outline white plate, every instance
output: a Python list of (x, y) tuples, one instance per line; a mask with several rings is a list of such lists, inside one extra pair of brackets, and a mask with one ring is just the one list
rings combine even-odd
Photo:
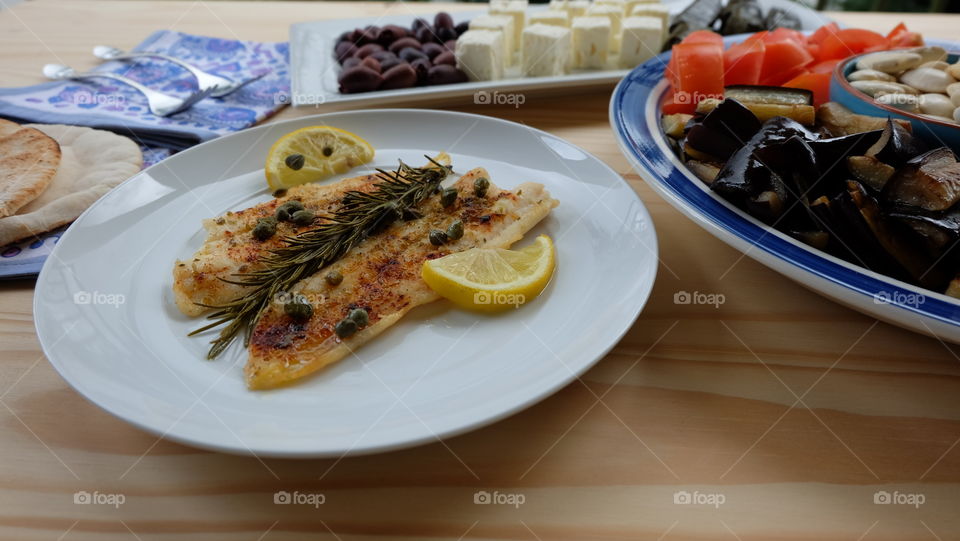
[[(645, 181), (668, 202), (707, 231), (746, 255), (808, 288), (842, 304), (886, 322), (955, 343), (960, 343), (960, 302), (956, 299), (876, 273), (813, 248), (762, 223), (717, 195), (682, 164), (671, 149), (660, 127), (660, 105), (669, 89), (662, 76), (670, 53), (665, 53), (632, 71), (615, 89), (610, 103), (610, 120), (622, 151)], [(728, 44), (746, 38), (742, 35), (725, 38)]]
[[(271, 456), (317, 457), (376, 452), (427, 442), (485, 425), (526, 407), (560, 389), (600, 359), (633, 323), (650, 294), (657, 266), (656, 236), (650, 217), (633, 190), (615, 172), (585, 151), (549, 134), (514, 123), (476, 115), (424, 110), (384, 110), (328, 114), (258, 127), (200, 145), (145, 170), (99, 200), (63, 236), (38, 277), (34, 308), (37, 331), (44, 351), (57, 370), (80, 393), (109, 412), (140, 427), (184, 443), (223, 451)], [(300, 127), (326, 123), (350, 130), (369, 140), (378, 150), (373, 166), (394, 167), (398, 158), (413, 163), (440, 150), (450, 151), (456, 171), (484, 165), (497, 185), (511, 188), (524, 181), (542, 182), (562, 204), (522, 242), (544, 232), (554, 238), (558, 251), (558, 271), (544, 294), (521, 309), (494, 317), (464, 312), (443, 301), (421, 307), (351, 357), (293, 387), (256, 393), (245, 389), (241, 370), (246, 354), (237, 344), (216, 361), (205, 361), (206, 339), (185, 336), (203, 321), (182, 316), (173, 303), (171, 270), (175, 258), (188, 258), (203, 242), (201, 219), (270, 199), (263, 180), (262, 162), (270, 145), (280, 136)]]
[[(402, 2), (390, 4), (389, 15), (348, 19), (335, 19), (293, 24), (290, 29), (290, 46), (292, 85), (290, 101), (294, 106), (313, 106), (322, 104), (332, 109), (355, 105), (411, 104), (419, 102), (473, 96), (473, 102), (479, 104), (518, 98), (506, 96), (499, 98), (494, 92), (505, 94), (524, 92), (574, 93), (589, 87), (612, 85), (621, 79), (630, 70), (620, 69), (594, 70), (579, 70), (567, 75), (555, 77), (514, 77), (496, 81), (487, 81), (350, 94), (341, 94), (338, 89), (337, 77), (341, 68), (334, 58), (333, 49), (337, 38), (346, 31), (363, 26), (394, 24), (409, 27), (417, 16), (431, 20), (433, 15), (415, 14)], [(797, 16), (801, 21), (804, 30), (813, 30), (830, 20), (808, 7), (791, 0), (759, 0), (765, 14), (772, 8), (779, 8)], [(677, 14), (690, 4), (693, 0), (663, 0), (673, 15)], [(485, 13), (485, 10), (453, 12), (452, 16), (457, 23)], [(531, 12), (548, 8), (544, 5), (529, 8)], [(509, 106), (513, 102), (502, 101)]]

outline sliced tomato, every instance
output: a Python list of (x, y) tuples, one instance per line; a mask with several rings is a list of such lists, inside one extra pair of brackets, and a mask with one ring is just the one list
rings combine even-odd
[(723, 38), (720, 34), (707, 30), (698, 30), (691, 33), (680, 42), (684, 44), (695, 43), (708, 43), (717, 45), (723, 47)]
[(664, 106), (664, 110), (670, 108), (682, 112), (693, 113), (698, 102), (707, 98), (722, 98), (724, 85), (723, 66), (723, 45), (702, 42), (700, 43), (681, 43), (672, 48), (671, 60), (668, 66), (668, 77), (675, 94)]
[(830, 73), (817, 73), (807, 72), (797, 76), (783, 84), (784, 87), (811, 90), (813, 93), (814, 106), (818, 106), (829, 101), (829, 90), (831, 75)]
[(920, 33), (909, 31), (905, 24), (901, 22), (885, 37), (892, 48), (913, 47), (924, 45), (924, 41)]
[(828, 36), (836, 33), (840, 29), (837, 23), (833, 22), (822, 26), (807, 38), (808, 44), (822, 44)]
[(807, 45), (807, 38), (799, 31), (781, 27), (768, 33), (760, 39), (768, 43), (779, 41), (786, 39), (792, 40), (801, 45)]
[(827, 36), (821, 45), (819, 60), (841, 59), (865, 52), (876, 50), (884, 50), (890, 47), (884, 36), (870, 30), (850, 28), (848, 29), (841, 29), (834, 33)]
[(782, 39), (778, 41), (765, 43), (765, 51), (760, 78), (760, 84), (767, 85), (780, 85), (805, 71), (806, 67), (814, 61), (813, 57), (804, 46), (790, 39)]
[(833, 59), (831, 60), (827, 60), (816, 63), (809, 67), (808, 70), (813, 73), (832, 73), (836, 67), (843, 59)]
[(725, 86), (732, 85), (755, 85), (759, 83), (763, 60), (766, 47), (763, 41), (757, 40), (753, 41), (747, 41), (733, 45), (724, 52), (724, 80)]

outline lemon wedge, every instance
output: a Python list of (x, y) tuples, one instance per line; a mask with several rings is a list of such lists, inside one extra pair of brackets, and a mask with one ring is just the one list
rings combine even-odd
[(537, 297), (547, 285), (555, 269), (555, 248), (549, 236), (540, 235), (529, 246), (516, 250), (493, 248), (474, 248), (424, 262), (421, 272), (422, 279), (437, 293), (464, 308), (486, 312), (495, 312), (517, 307)]
[(374, 149), (369, 143), (355, 134), (344, 130), (328, 126), (311, 126), (297, 130), (285, 135), (275, 142), (268, 153), (265, 164), (265, 174), (268, 186), (275, 191), (314, 181), (326, 179), (333, 175), (343, 173), (358, 165), (370, 162), (374, 156)]

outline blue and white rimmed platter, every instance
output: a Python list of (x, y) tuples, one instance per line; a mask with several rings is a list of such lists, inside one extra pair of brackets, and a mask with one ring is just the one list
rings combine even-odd
[[(622, 151), (642, 178), (666, 201), (714, 236), (755, 260), (812, 290), (849, 307), (886, 322), (955, 343), (960, 343), (960, 301), (865, 269), (808, 246), (766, 225), (725, 201), (687, 169), (672, 151), (660, 126), (660, 105), (669, 89), (663, 74), (670, 53), (664, 53), (631, 71), (619, 84), (612, 95), (609, 112), (611, 125)], [(725, 41), (736, 41), (737, 36)]]

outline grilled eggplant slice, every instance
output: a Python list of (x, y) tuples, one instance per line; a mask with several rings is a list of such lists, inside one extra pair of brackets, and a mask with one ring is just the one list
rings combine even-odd
[(722, 161), (726, 160), (761, 129), (761, 123), (753, 113), (736, 100), (726, 99), (718, 105), (698, 122), (694, 122), (687, 132), (686, 141), (688, 146)]
[(735, 99), (743, 103), (752, 103), (776, 105), (813, 105), (813, 92), (809, 90), (773, 86), (751, 85), (731, 85), (724, 88), (724, 98)]
[(721, 24), (720, 28), (721, 34), (726, 35), (745, 33), (752, 33), (766, 29), (764, 22), (764, 17), (762, 8), (757, 0), (730, 0), (720, 13), (719, 18)]
[(885, 186), (884, 197), (889, 203), (919, 207), (929, 211), (941, 211), (950, 208), (960, 200), (960, 166), (954, 153), (946, 146), (928, 152), (912, 159), (897, 172)]
[[(828, 132), (833, 138), (884, 129), (887, 123), (887, 119), (862, 115), (854, 113), (839, 103), (829, 102), (818, 107), (816, 115), (818, 122), (822, 128)], [(893, 121), (912, 134), (912, 127), (909, 121), (898, 119)]]
[(711, 27), (719, 15), (722, 9), (722, 0), (695, 0), (690, 5), (674, 18), (669, 28), (669, 35), (662, 50), (667, 51), (690, 33), (694, 31)]
[(874, 157), (881, 161), (894, 167), (900, 167), (913, 158), (926, 152), (928, 148), (926, 144), (901, 125), (888, 118), (882, 133), (877, 142), (866, 151), (864, 155)]
[[(807, 105), (783, 104), (775, 104), (748, 102), (742, 104), (747, 108), (762, 122), (778, 117), (786, 117), (806, 125), (812, 126), (816, 120), (816, 110), (813, 106)], [(705, 114), (710, 112), (725, 100), (721, 100), (714, 98), (708, 98), (698, 102), (696, 112)]]
[(874, 156), (849, 156), (846, 160), (847, 169), (854, 177), (876, 193), (881, 192), (888, 181), (896, 172), (895, 168), (882, 162)]
[(909, 276), (915, 282), (932, 289), (941, 289), (949, 278), (943, 275), (942, 271), (935, 266), (935, 261), (926, 253), (922, 252), (916, 244), (896, 230), (884, 217), (877, 201), (869, 195), (862, 185), (855, 181), (849, 181), (847, 194), (859, 210), (860, 214), (878, 242), (883, 248)]

